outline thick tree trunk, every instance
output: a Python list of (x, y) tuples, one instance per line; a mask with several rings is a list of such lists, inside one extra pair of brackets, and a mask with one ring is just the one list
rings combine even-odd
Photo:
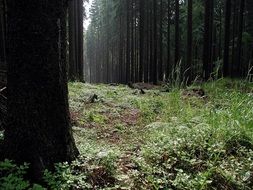
[(71, 130), (68, 106), (66, 67), (66, 33), (63, 26), (66, 21), (66, 1), (62, 0), (54, 1), (28, 0), (24, 1), (8, 0), (8, 102), (7, 106), (8, 110), (8, 124), (5, 133), (5, 156), (20, 163), (26, 162), (30, 163), (31, 173), (35, 179), (40, 179), (45, 168), (53, 169), (54, 163), (73, 160), (77, 156), (78, 152), (73, 139)]
[(0, 0), (0, 69), (5, 69), (6, 63), (6, 41), (5, 43), (6, 37), (6, 14), (5, 16), (6, 10), (6, 1), (4, 0)]

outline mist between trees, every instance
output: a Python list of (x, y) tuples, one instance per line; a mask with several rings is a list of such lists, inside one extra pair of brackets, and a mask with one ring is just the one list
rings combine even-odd
[(218, 0), (191, 0), (187, 1), (171, 0), (119, 0), (115, 1), (107, 0), (94, 0), (90, 12), (91, 22), (85, 34), (84, 50), (85, 54), (85, 80), (94, 83), (108, 83), (115, 82), (119, 83), (138, 82), (146, 82), (157, 83), (160, 81), (172, 81), (178, 79), (185, 82), (194, 80), (198, 78), (206, 80), (220, 76), (231, 77), (247, 77), (252, 66), (253, 22), (253, 2), (249, 0), (228, 0), (224, 1)]

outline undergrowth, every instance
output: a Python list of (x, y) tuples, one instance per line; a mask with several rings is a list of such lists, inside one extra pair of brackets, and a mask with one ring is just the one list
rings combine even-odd
[[(253, 84), (244, 81), (221, 79), (217, 81), (194, 85), (186, 89), (158, 89), (148, 90), (144, 95), (137, 90), (122, 86), (95, 85), (76, 83), (69, 83), (70, 107), (75, 138), (81, 154), (77, 160), (70, 164), (65, 163), (57, 164), (55, 172), (45, 171), (44, 179), (47, 189), (99, 189), (107, 190), (111, 189), (156, 190), (162, 189), (166, 190), (173, 189), (197, 190), (222, 189), (237, 189), (250, 190), (253, 186)], [(7, 160), (0, 163), (0, 189), (14, 189), (10, 184), (19, 185), (19, 189), (44, 189), (40, 186), (31, 184), (23, 178), (28, 165), (18, 166)], [(95, 94), (97, 98), (93, 103), (88, 100)]]

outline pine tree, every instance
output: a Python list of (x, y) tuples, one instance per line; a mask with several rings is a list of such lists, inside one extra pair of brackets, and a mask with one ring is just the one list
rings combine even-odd
[(67, 90), (66, 63), (66, 26), (66, 1), (36, 1), (29, 0), (23, 1), (10, 0), (7, 2), (8, 10), (8, 66), (8, 124), (5, 131), (5, 148), (6, 158), (12, 159), (21, 164), (25, 162), (30, 163), (31, 176), (35, 179), (41, 179), (44, 169), (53, 169), (55, 163), (73, 160), (78, 154), (72, 135), (69, 116)]
[(67, 2), (69, 2), (68, 16), (69, 14), (69, 79), (72, 80), (77, 80), (82, 81), (84, 80), (83, 71), (83, 19), (83, 0), (72, 0)]
[(189, 83), (192, 79), (192, 67), (191, 69), (192, 65), (192, 0), (188, 0), (188, 14), (187, 27), (188, 25), (187, 30), (187, 56), (186, 71), (187, 69), (186, 73), (186, 77), (189, 81)]
[(223, 68), (223, 73), (224, 77), (228, 77), (230, 75), (229, 68), (229, 53), (230, 37), (230, 26), (231, 10), (231, 0), (226, 0), (226, 8), (225, 12), (226, 10), (225, 21), (225, 34), (224, 51), (224, 56), (223, 61), (224, 59)]

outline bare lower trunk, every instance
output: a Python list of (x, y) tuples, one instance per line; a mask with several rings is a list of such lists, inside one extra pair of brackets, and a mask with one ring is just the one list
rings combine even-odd
[(41, 178), (42, 172), (46, 167), (52, 170), (54, 163), (73, 160), (78, 154), (72, 135), (69, 116), (67, 90), (66, 65), (66, 32), (62, 23), (66, 22), (66, 16), (65, 1), (36, 1), (30, 0), (24, 1), (8, 0), (8, 64), (8, 102), (7, 106), (8, 110), (8, 124), (5, 133), (5, 149), (6, 157), (15, 160), (19, 163), (27, 162), (30, 163), (31, 173), (35, 179)]

